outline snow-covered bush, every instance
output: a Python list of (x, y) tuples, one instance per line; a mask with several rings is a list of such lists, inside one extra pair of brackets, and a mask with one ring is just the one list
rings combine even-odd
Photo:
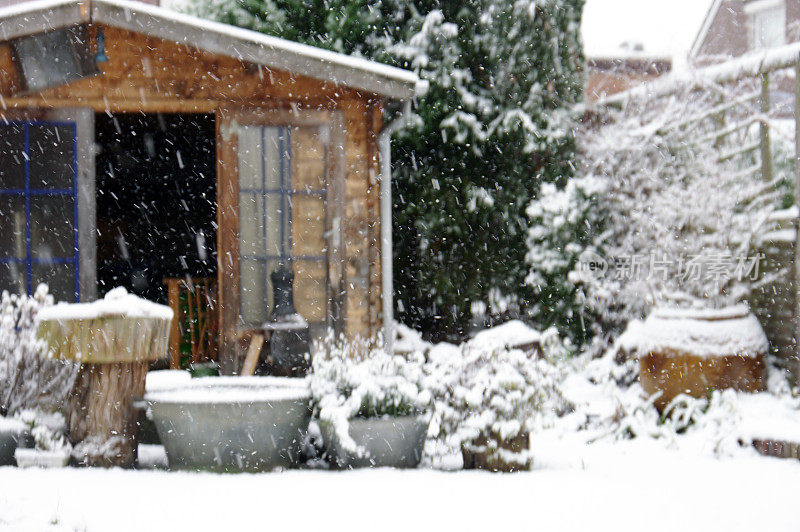
[(25, 409), (18, 412), (14, 417), (25, 424), (29, 428), (30, 433), (33, 437), (35, 449), (43, 451), (60, 451), (71, 452), (71, 446), (67, 439), (66, 434), (67, 431), (65, 417), (60, 413), (51, 413), (38, 410)]
[(441, 345), (431, 350), (426, 368), (428, 387), (434, 397), (435, 407), (431, 433), (443, 445), (444, 452), (459, 452), (463, 449), (476, 453), (487, 454), (490, 462), (515, 463), (525, 467), (530, 461), (529, 449), (525, 448), (515, 451), (508, 450), (504, 444), (518, 436), (528, 434), (541, 423), (542, 419), (570, 408), (559, 389), (563, 374), (553, 360), (554, 356), (563, 356), (564, 349), (552, 329), (547, 332), (541, 342), (545, 352), (542, 358), (528, 351), (499, 344), (493, 346), (480, 342), (468, 342), (461, 346)]
[(61, 407), (72, 387), (78, 366), (70, 362), (45, 358), (47, 345), (36, 337), (38, 311), (42, 308), (52, 305), (54, 299), (48, 293), (47, 285), (41, 284), (32, 296), (10, 294), (4, 291), (0, 300), (0, 414), (5, 413), (11, 415), (24, 409), (34, 409), (53, 410)]
[[(582, 185), (570, 182), (563, 192), (551, 192), (535, 200), (527, 210), (537, 224), (529, 234), (529, 282), (541, 284), (553, 267), (570, 271), (568, 280), (574, 290), (564, 305), (566, 312), (596, 313), (605, 331), (619, 332), (630, 319), (643, 317), (652, 305), (719, 308), (738, 303), (751, 291), (758, 258), (753, 246), (768, 228), (766, 221), (782, 199), (781, 176), (766, 183), (758, 172), (748, 171), (754, 162), (750, 156), (723, 156), (750, 142), (749, 137), (716, 137), (720, 124), (701, 119), (723, 98), (732, 102), (738, 95), (738, 87), (718, 88), (680, 92), (667, 97), (630, 99), (622, 109), (604, 109), (602, 118), (589, 123), (579, 138), (584, 161), (582, 180), (603, 180), (606, 187), (593, 187), (589, 207), (576, 192)], [(607, 267), (587, 276), (582, 269), (582, 254), (599, 251)], [(561, 211), (546, 217), (554, 201), (561, 205)], [(602, 213), (602, 220), (585, 216), (594, 208)], [(558, 289), (570, 295), (570, 286)], [(569, 230), (579, 233), (570, 239)]]
[(537, 199), (529, 205), (527, 211), (531, 224), (528, 236), (528, 252), (525, 259), (531, 267), (525, 282), (532, 287), (537, 298), (528, 311), (534, 322), (541, 327), (555, 326), (579, 345), (592, 334), (592, 315), (578, 301), (577, 285), (580, 281), (575, 270), (581, 256), (600, 255), (602, 243), (598, 235), (603, 228), (606, 213), (602, 199), (608, 187), (607, 180), (593, 176), (570, 179), (562, 189), (550, 183), (543, 185)]
[(421, 415), (431, 408), (431, 396), (423, 387), (424, 376), (422, 355), (416, 352), (406, 357), (388, 354), (380, 348), (367, 352), (352, 343), (341, 343), (328, 353), (322, 352), (315, 354), (309, 379), (313, 402), (321, 422), (332, 424), (340, 443), (348, 451), (362, 457), (366, 450), (358, 446), (349, 433), (349, 420), (358, 417), (371, 418), (376, 417)]

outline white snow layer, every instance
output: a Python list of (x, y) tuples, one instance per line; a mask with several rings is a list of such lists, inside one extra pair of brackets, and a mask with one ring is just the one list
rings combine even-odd
[(202, 473), (92, 469), (24, 470), (8, 467), (0, 468), (0, 529), (17, 532), (32, 531), (139, 532), (143, 530), (250, 531), (270, 529), (335, 530), (504, 530), (672, 532), (679, 530), (796, 532), (800, 527), (795, 488), (800, 474), (800, 462), (763, 458), (753, 452), (728, 460), (700, 458), (684, 452), (665, 449), (648, 440), (588, 445), (579, 440), (550, 439), (534, 438), (534, 471), (510, 475), (475, 472), (452, 473), (430, 470), (287, 471), (280, 473), (226, 475)]
[(110, 290), (103, 299), (88, 303), (62, 303), (42, 309), (38, 316), (41, 321), (89, 320), (103, 317), (118, 316), (137, 318), (150, 318), (173, 319), (173, 312), (170, 307), (158, 304), (128, 293), (125, 288), (120, 287)]
[(148, 380), (146, 391), (145, 400), (149, 402), (176, 403), (244, 403), (297, 400), (309, 399), (310, 393), (306, 379), (279, 377), (205, 377), (186, 380), (171, 374), (168, 378), (152, 381)]
[(619, 340), (621, 345), (626, 351), (639, 354), (662, 350), (672, 350), (698, 356), (737, 356), (753, 357), (767, 353), (768, 341), (759, 321), (743, 305), (716, 310), (692, 310), (660, 309), (654, 310), (645, 321), (632, 321)]
[(488, 351), (505, 348), (514, 348), (531, 345), (537, 343), (541, 340), (541, 333), (518, 320), (513, 320), (503, 324), (487, 329), (476, 334), (467, 344), (474, 349), (486, 350)]

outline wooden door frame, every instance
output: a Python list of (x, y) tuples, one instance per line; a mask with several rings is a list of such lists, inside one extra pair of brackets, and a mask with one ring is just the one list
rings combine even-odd
[(237, 151), (239, 126), (255, 125), (262, 126), (326, 126), (328, 134), (327, 145), (327, 177), (325, 201), (326, 207), (325, 233), (327, 249), (326, 291), (328, 304), (327, 327), (337, 337), (344, 332), (346, 282), (344, 225), (345, 171), (345, 122), (343, 113), (335, 109), (321, 110), (298, 110), (290, 107), (276, 108), (254, 107), (229, 107), (219, 106), (214, 114), (217, 131), (217, 237), (220, 358), (221, 373), (231, 375), (239, 372), (244, 354), (243, 348), (240, 344), (246, 329), (240, 318), (239, 229), (239, 187)]

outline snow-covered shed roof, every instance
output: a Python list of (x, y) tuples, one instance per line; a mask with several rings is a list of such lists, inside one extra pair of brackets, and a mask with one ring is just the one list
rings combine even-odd
[(64, 27), (87, 23), (102, 24), (180, 43), (213, 53), (367, 91), (398, 100), (407, 100), (416, 94), (419, 78), (412, 72), (361, 58), (353, 57), (231, 26), (177, 13), (168, 9), (126, 0), (36, 0), (0, 9), (0, 40), (7, 40)]
[(682, 67), (685, 63), (691, 47), (714, 0), (586, 0), (583, 13), (581, 29), (585, 55), (589, 58), (655, 58), (672, 59), (673, 69)]

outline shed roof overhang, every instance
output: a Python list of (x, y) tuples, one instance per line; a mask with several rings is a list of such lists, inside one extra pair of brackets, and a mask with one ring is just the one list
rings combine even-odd
[(7, 40), (65, 27), (88, 23), (101, 24), (179, 43), (212, 53), (231, 57), (244, 61), (327, 81), (380, 95), (392, 100), (408, 100), (417, 93), (420, 80), (414, 73), (365, 59), (345, 55), (235, 27), (182, 14), (163, 8), (126, 0), (35, 0), (0, 9), (0, 40)]

